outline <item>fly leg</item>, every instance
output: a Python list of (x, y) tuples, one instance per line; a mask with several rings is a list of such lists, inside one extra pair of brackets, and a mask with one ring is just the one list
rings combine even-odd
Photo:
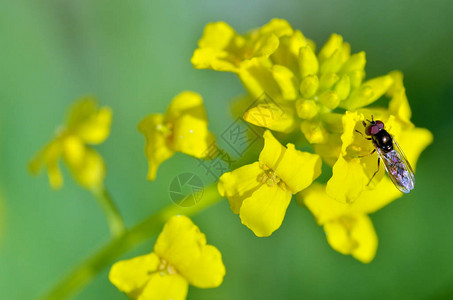
[(362, 132), (361, 132), (357, 130), (354, 130), (357, 132), (362, 135), (362, 137), (366, 139), (367, 140), (372, 140), (372, 138), (365, 137)]
[[(357, 158), (361, 158), (370, 156), (376, 152), (376, 150), (375, 148), (372, 152), (366, 155), (357, 156), (359, 157)], [(379, 166), (379, 159), (378, 161), (378, 168)]]
[(380, 166), (380, 159), (378, 156), (378, 168), (377, 170), (370, 179), (367, 185), (368, 186), (371, 182), (375, 175), (379, 172)]

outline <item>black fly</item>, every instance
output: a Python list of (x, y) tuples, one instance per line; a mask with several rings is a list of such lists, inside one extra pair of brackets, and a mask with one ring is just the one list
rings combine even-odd
[[(403, 152), (395, 140), (384, 128), (384, 123), (379, 120), (374, 121), (372, 116), (372, 121), (366, 120), (370, 123), (368, 124), (364, 121), (362, 122), (365, 128), (365, 133), (369, 138), (365, 137), (367, 140), (371, 140), (375, 148), (370, 154), (377, 152), (378, 156), (378, 169), (370, 179), (370, 183), (379, 170), (380, 160), (384, 161), (385, 168), (392, 181), (399, 190), (404, 193), (409, 193), (414, 187), (415, 182), (414, 173)], [(358, 132), (363, 135), (361, 132), (356, 130)]]

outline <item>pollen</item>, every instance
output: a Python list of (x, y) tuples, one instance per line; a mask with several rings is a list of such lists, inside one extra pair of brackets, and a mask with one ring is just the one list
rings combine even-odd
[(169, 262), (164, 259), (161, 259), (160, 264), (158, 268), (158, 271), (161, 276), (170, 275), (176, 274), (177, 272), (175, 268), (175, 267), (168, 263)]
[(165, 124), (157, 124), (156, 129), (159, 132), (166, 138), (171, 138), (173, 133), (173, 126), (171, 123), (167, 123)]
[(276, 174), (273, 170), (264, 165), (263, 167), (264, 171), (261, 182), (266, 184), (270, 187), (276, 185), (283, 186), (281, 185), (282, 183), (284, 187), (285, 186), (283, 182), (281, 180)]

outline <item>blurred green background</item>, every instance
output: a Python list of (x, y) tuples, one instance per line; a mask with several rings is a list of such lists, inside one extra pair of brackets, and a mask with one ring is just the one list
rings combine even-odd
[[(415, 190), (372, 216), (380, 243), (376, 258), (367, 266), (331, 250), (322, 231), (308, 211), (292, 202), (281, 228), (269, 238), (256, 238), (229, 209), (227, 202), (223, 201), (193, 218), (211, 243), (221, 250), (227, 270), (224, 282), (218, 289), (203, 290), (190, 287), (188, 299), (364, 299), (400, 298), (411, 299), (440, 299), (453, 297), (453, 199), (452, 195), (453, 69), (453, 5), (451, 1), (355, 1), (351, 0), (265, 1), (113, 1), (23, 0), (9, 1), (1, 2), (0, 18), (0, 299), (34, 299), (54, 285), (61, 277), (108, 240), (108, 229), (97, 203), (65, 173), (65, 186), (59, 191), (52, 191), (44, 174), (34, 179), (26, 170), (27, 162), (50, 138), (74, 100), (86, 94), (98, 96), (101, 104), (113, 107), (114, 119), (111, 135), (105, 143), (97, 148), (108, 164), (106, 183), (130, 227), (161, 207), (170, 204), (168, 185), (174, 176), (189, 171), (203, 173), (189, 157), (180, 154), (163, 164), (155, 182), (145, 181), (147, 166), (143, 151), (144, 139), (136, 129), (137, 124), (147, 113), (164, 111), (173, 96), (185, 89), (201, 92), (205, 100), (213, 132), (220, 134), (232, 121), (228, 106), (230, 100), (244, 91), (238, 80), (233, 74), (193, 69), (190, 58), (207, 22), (225, 20), (240, 33), (262, 25), (274, 17), (284, 18), (320, 46), (335, 31), (351, 43), (353, 52), (367, 51), (367, 77), (383, 74), (395, 69), (403, 70), (415, 125), (428, 128), (434, 133), (435, 141), (421, 156), (417, 169), (417, 185)], [(108, 280), (106, 269), (74, 299), (127, 299)], [(151, 251), (154, 239), (126, 254), (124, 259)]]

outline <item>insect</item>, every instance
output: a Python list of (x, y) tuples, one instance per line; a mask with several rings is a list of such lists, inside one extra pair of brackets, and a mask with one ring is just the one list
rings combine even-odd
[[(414, 173), (411, 166), (397, 142), (393, 138), (384, 128), (384, 123), (379, 120), (374, 120), (372, 115), (372, 121), (367, 120), (369, 124), (362, 120), (363, 125), (365, 128), (365, 134), (370, 137), (363, 137), (368, 140), (371, 140), (375, 148), (369, 155), (377, 152), (378, 156), (378, 168), (377, 170), (370, 179), (368, 185), (377, 173), (378, 173), (380, 165), (380, 160), (384, 161), (385, 168), (394, 185), (403, 193), (409, 193), (414, 188), (415, 182)], [(360, 131), (356, 130), (359, 134), (364, 135)]]

